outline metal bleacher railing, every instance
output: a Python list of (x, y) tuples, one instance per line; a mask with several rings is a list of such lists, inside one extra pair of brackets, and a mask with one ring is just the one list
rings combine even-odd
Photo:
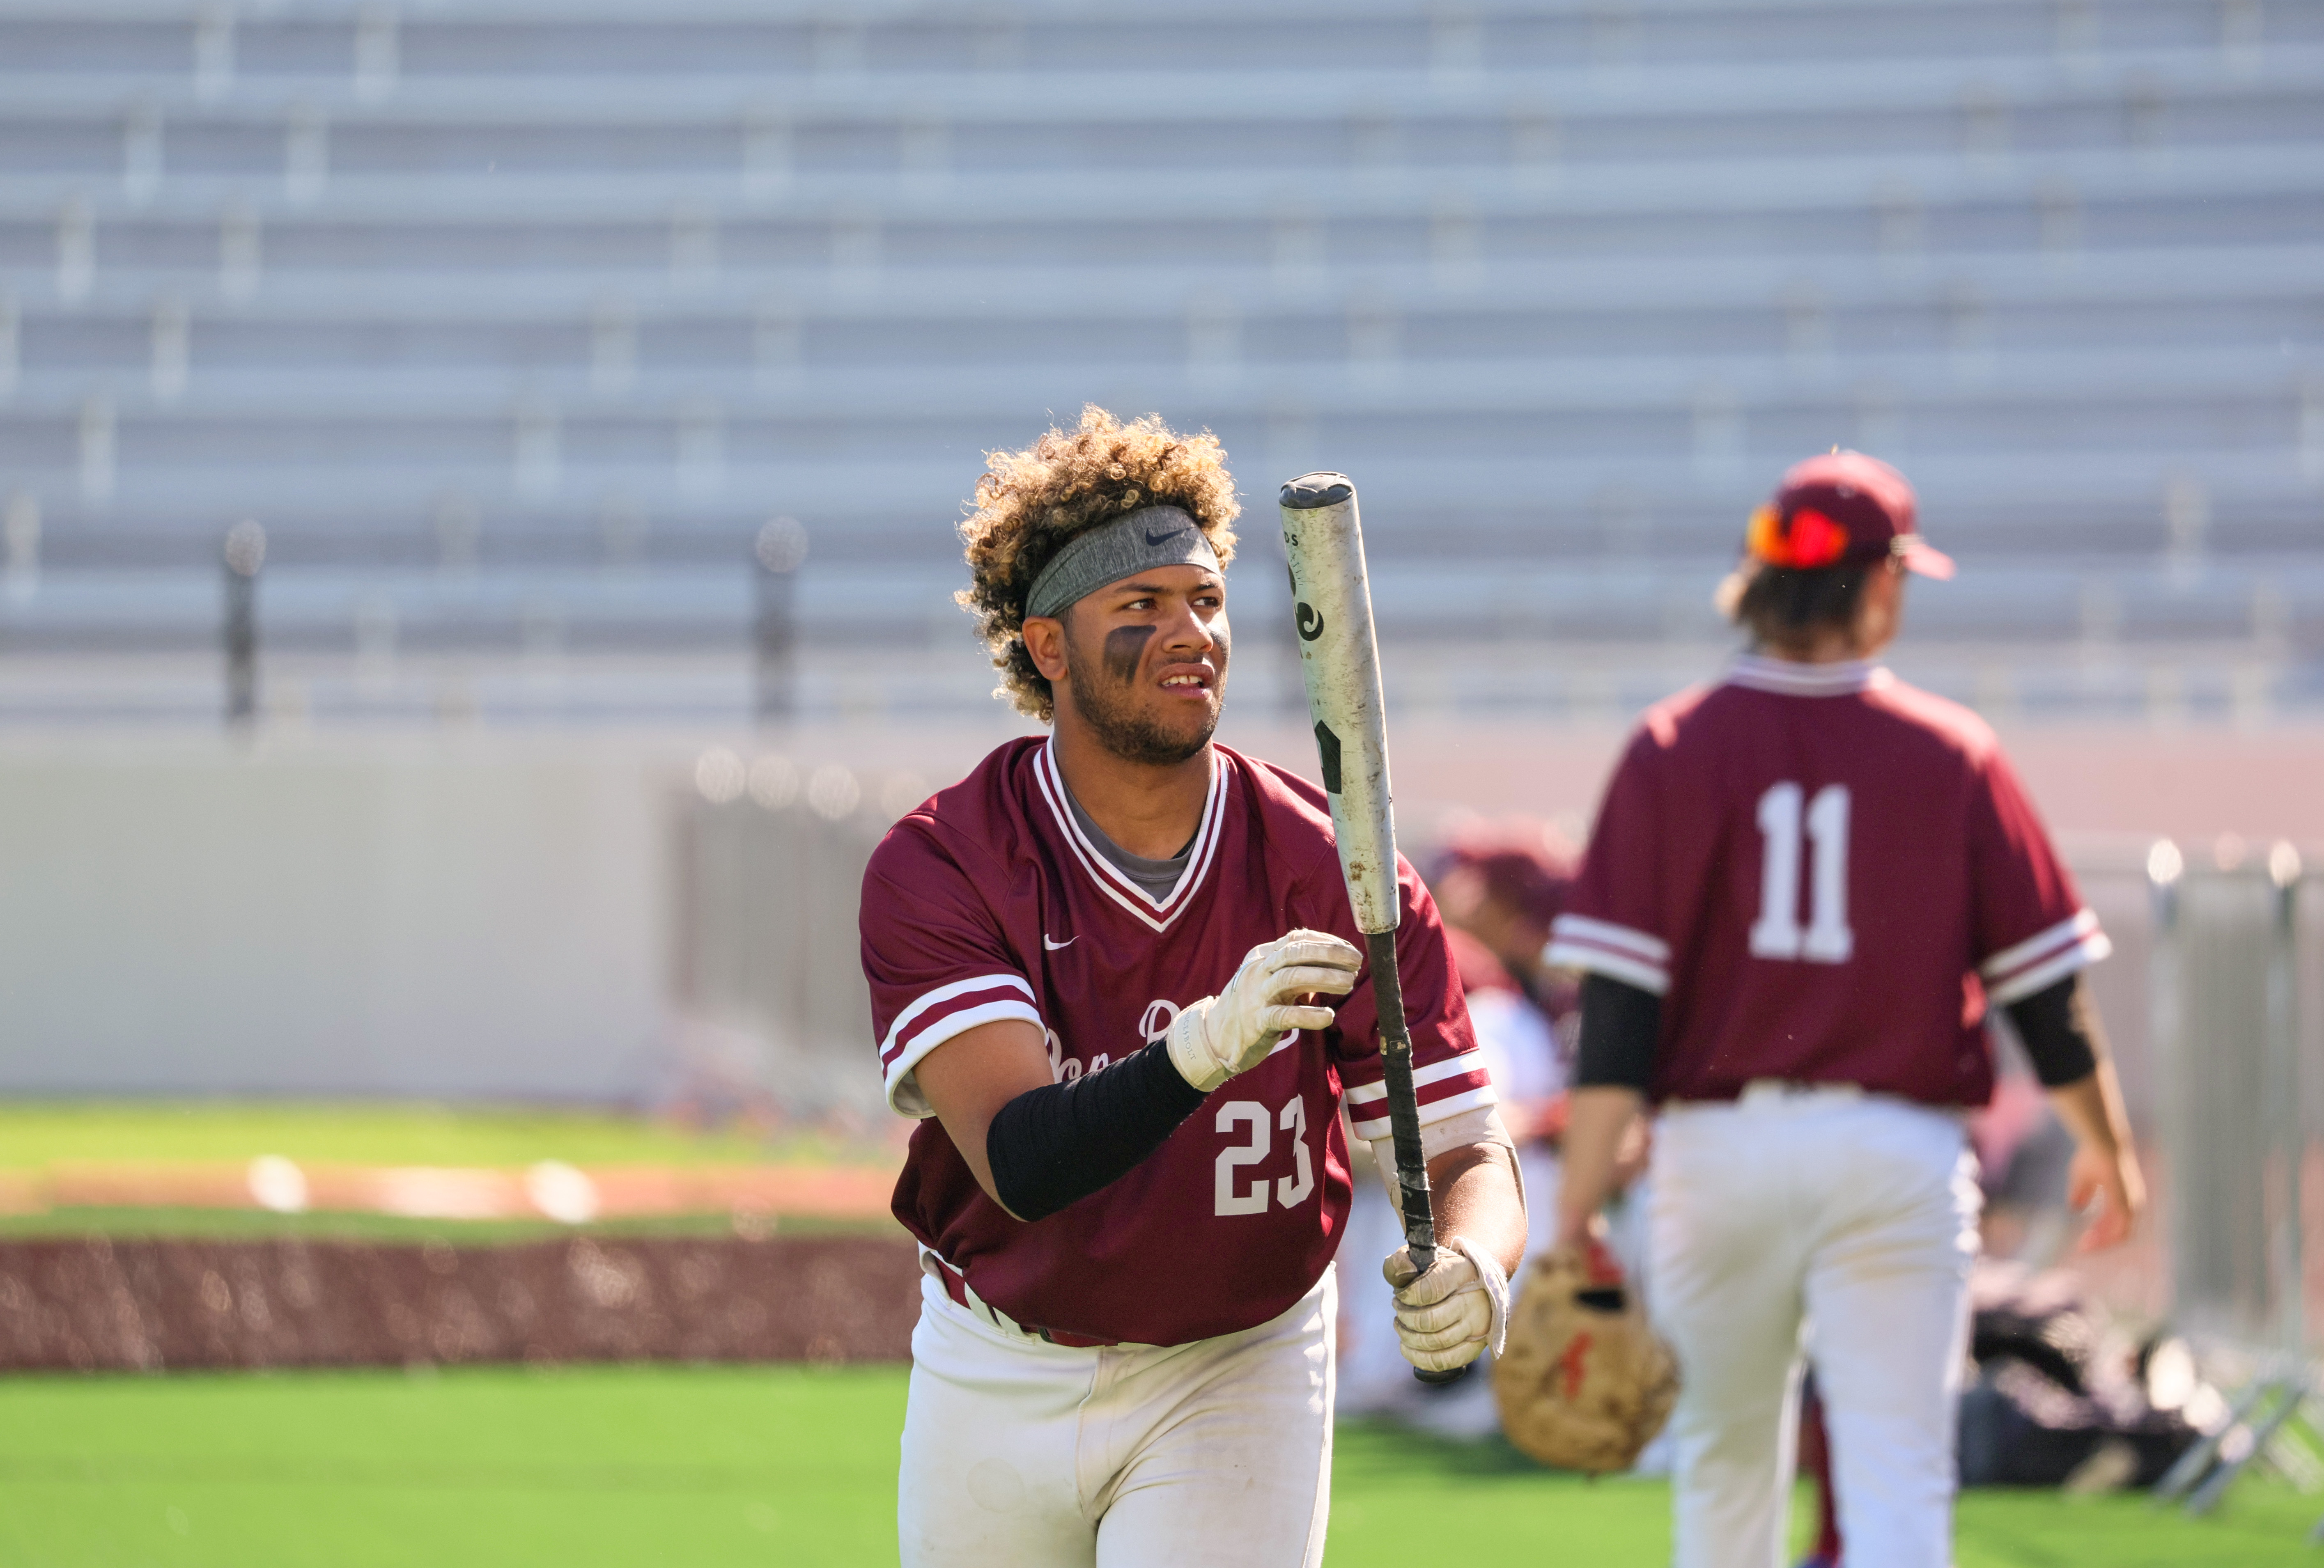
[(1361, 472), (1384, 628), (1434, 671), (1405, 701), (1549, 711), (1648, 696), (1720, 635), (1707, 603), (1746, 511), (1785, 461), (1840, 441), (1896, 457), (1965, 574), (1918, 601), (1907, 672), (1991, 709), (2267, 713), (2324, 703), (2324, 350), (2314, 340), (2324, 217), (2324, 12), (2250, 0), (1647, 0), (1606, 5), (1278, 0), (1100, 14), (1060, 3), (962, 6), (533, 4), (224, 5), (0, 2), (1, 719), (208, 718), (220, 711), (218, 541), (245, 518), (265, 527), (263, 714), (733, 719), (752, 704), (752, 542), (770, 516), (798, 518), (816, 540), (797, 587), (802, 711), (839, 703), (843, 665), (900, 711), (962, 700), (986, 684), (954, 611), (949, 527), (986, 446), (1018, 442), (1087, 399), (1219, 431), (1252, 495), (1314, 463)]

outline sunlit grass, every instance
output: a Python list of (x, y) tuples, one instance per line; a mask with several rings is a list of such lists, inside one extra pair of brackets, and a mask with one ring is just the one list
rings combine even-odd
[[(101, 1235), (113, 1239), (187, 1239), (216, 1241), (311, 1240), (411, 1245), (437, 1242), (462, 1247), (549, 1240), (582, 1233), (603, 1237), (649, 1236), (724, 1237), (739, 1233), (733, 1215), (718, 1213), (641, 1216), (571, 1226), (540, 1218), (453, 1220), (335, 1211), (280, 1214), (254, 1209), (69, 1207), (29, 1214), (0, 1214), (0, 1241)], [(853, 1220), (788, 1215), (754, 1217), (742, 1225), (753, 1236), (859, 1233), (901, 1236), (900, 1226), (885, 1215)]]
[(40, 1168), (61, 1161), (169, 1163), (238, 1162), (270, 1154), (317, 1164), (519, 1167), (550, 1159), (584, 1166), (637, 1165), (681, 1166), (882, 1157), (877, 1145), (845, 1142), (820, 1131), (803, 1129), (761, 1137), (739, 1131), (696, 1132), (668, 1123), (603, 1109), (401, 1103), (106, 1100), (0, 1102), (0, 1169)]
[[(355, 1568), (464, 1563), (592, 1568), (650, 1562), (822, 1568), (892, 1563), (895, 1469), (907, 1376), (902, 1368), (714, 1368), (670, 1366), (64, 1378), (0, 1380), (0, 1563), (35, 1564)], [(1339, 1432), (1330, 1560), (1333, 1568), (1482, 1560), (1660, 1567), (1668, 1559), (1667, 1492), (1658, 1482), (1614, 1480), (1595, 1483), (1539, 1472), (1502, 1445), (1446, 1443), (1356, 1423)], [(1971, 1493), (1960, 1510), (1960, 1568), (2163, 1568), (2163, 1564), (2312, 1565), (2303, 1536), (2324, 1505), (2273, 1482), (2246, 1481), (2213, 1519), (2191, 1521), (2129, 1496), (2073, 1500), (2045, 1493)]]

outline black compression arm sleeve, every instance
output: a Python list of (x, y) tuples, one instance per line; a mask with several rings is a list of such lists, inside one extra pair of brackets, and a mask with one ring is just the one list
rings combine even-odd
[(1582, 988), (1582, 1024), (1575, 1078), (1576, 1087), (1624, 1087), (1649, 1093), (1659, 1035), (1660, 998), (1638, 987), (1594, 973), (1586, 976)]
[(2084, 975), (2078, 972), (2032, 995), (2005, 1005), (2006, 1011), (2044, 1088), (2058, 1088), (2090, 1075), (2107, 1048), (2099, 1019)]
[(1153, 1152), (1206, 1097), (1180, 1074), (1159, 1041), (1117, 1064), (1077, 1079), (1028, 1090), (1007, 1103), (989, 1123), (986, 1151), (997, 1195), (1009, 1212), (1028, 1222), (1049, 1215), (1113, 1182)]

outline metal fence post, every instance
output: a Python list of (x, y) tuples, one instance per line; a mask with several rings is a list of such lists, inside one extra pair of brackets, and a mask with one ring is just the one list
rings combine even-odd
[(2269, 1247), (2277, 1297), (2276, 1330), (2280, 1348), (2295, 1360), (2304, 1351), (2304, 1279), (2302, 1252), (2303, 1103), (2299, 1041), (2298, 968), (2298, 910), (2301, 869), (2300, 854), (2290, 842), (2277, 842), (2268, 854), (2267, 871), (2273, 896), (2265, 986), (2266, 1106), (2272, 1172), (2278, 1181)]
[(256, 521), (244, 518), (227, 531), (223, 548), (225, 601), (222, 645), (226, 662), (226, 718), (230, 727), (247, 727), (255, 721), (258, 691), (256, 589), (266, 550), (266, 535)]
[(2181, 934), (2179, 929), (2184, 857), (2172, 840), (2156, 839), (2146, 857), (2145, 870), (2153, 912), (2153, 933), (2148, 979), (2157, 1126), (2166, 1161), (2164, 1237), (2168, 1251), (2171, 1297), (2176, 1310), (2190, 1298), (2190, 1262), (2195, 1253), (2191, 1233), (2199, 1224), (2189, 1187), (2194, 1172), (2184, 1169), (2194, 1117), (2182, 1082), (2185, 1072)]
[(807, 550), (807, 534), (798, 519), (786, 516), (770, 518), (758, 533), (754, 552), (757, 564), (754, 628), (754, 713), (761, 725), (788, 720), (796, 714), (796, 579)]

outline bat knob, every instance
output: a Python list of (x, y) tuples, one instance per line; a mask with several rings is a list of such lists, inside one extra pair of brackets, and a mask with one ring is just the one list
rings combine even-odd
[(1279, 491), (1279, 505), (1285, 509), (1303, 510), (1316, 509), (1347, 501), (1354, 495), (1354, 487), (1345, 475), (1333, 472), (1317, 472), (1298, 477), (1285, 483)]
[(1444, 1386), (1459, 1381), (1469, 1374), (1475, 1363), (1471, 1362), (1445, 1371), (1432, 1371), (1415, 1367), (1412, 1373), (1417, 1381), (1433, 1386)]

